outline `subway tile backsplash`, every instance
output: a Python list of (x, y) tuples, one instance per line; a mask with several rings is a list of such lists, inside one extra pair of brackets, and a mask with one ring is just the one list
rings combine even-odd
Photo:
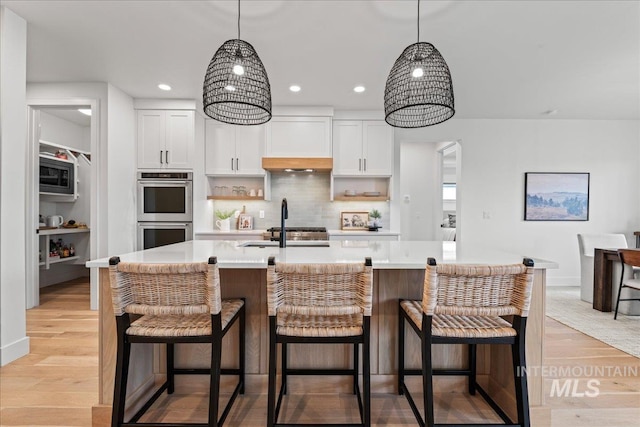
[[(380, 223), (384, 229), (389, 229), (389, 202), (371, 201), (373, 202), (362, 201), (354, 202), (330, 201), (330, 175), (326, 173), (272, 173), (271, 180), (271, 201), (227, 201), (215, 200), (214, 205), (214, 210), (241, 210), (244, 204), (247, 215), (253, 215), (254, 223), (254, 229), (263, 229), (280, 225), (281, 200), (286, 197), (288, 202), (289, 217), (286, 223), (287, 226), (310, 226), (319, 227), (323, 226), (329, 229), (340, 229), (340, 212), (345, 211), (356, 211), (369, 212), (373, 209), (379, 210), (382, 216)], [(265, 218), (259, 218), (259, 210), (264, 210)]]

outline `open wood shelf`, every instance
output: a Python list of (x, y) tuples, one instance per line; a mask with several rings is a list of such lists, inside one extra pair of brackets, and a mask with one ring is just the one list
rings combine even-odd
[(334, 197), (334, 201), (386, 201), (390, 200), (388, 196), (353, 196), (335, 195)]
[(207, 199), (210, 200), (264, 200), (264, 197), (260, 196), (208, 196)]

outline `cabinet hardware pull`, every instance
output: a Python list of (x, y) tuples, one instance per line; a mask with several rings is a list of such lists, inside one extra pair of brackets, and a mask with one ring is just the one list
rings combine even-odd
[(239, 160), (240, 159), (236, 158), (236, 171), (240, 170), (239, 169)]
[(235, 159), (231, 158), (231, 170), (234, 170), (234, 160)]
[(359, 158), (359, 171), (363, 170), (362, 169), (362, 160), (363, 159)]
[(163, 164), (162, 151), (161, 149), (160, 154), (160, 163)]
[(169, 150), (165, 151), (165, 163), (167, 164), (169, 163), (168, 158), (168, 151)]
[(364, 158), (364, 163), (363, 161), (364, 165), (364, 171), (365, 171), (367, 170), (366, 161), (368, 159)]

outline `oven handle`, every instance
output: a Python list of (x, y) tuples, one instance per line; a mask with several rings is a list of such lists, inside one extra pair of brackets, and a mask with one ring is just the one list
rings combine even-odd
[(139, 180), (138, 183), (142, 185), (148, 185), (169, 184), (176, 184), (180, 185), (191, 184), (192, 182), (193, 181), (185, 180), (180, 180), (174, 181), (176, 180), (159, 181), (143, 180)]

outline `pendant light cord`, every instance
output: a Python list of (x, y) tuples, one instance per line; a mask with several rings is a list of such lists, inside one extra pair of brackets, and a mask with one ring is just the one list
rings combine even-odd
[(418, 9), (417, 18), (417, 43), (421, 42), (420, 41), (420, 0), (418, 0), (418, 4), (417, 9)]
[(238, 29), (238, 37), (239, 41), (241, 39), (240, 34), (240, 0), (238, 0), (238, 19), (237, 23)]

